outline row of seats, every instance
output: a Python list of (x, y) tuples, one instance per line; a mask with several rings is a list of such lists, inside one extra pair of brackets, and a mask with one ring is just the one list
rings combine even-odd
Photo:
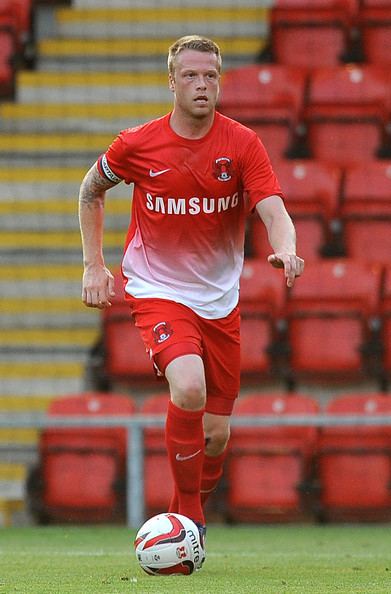
[(293, 65), (309, 69), (327, 65), (332, 66), (343, 61), (359, 60), (374, 63), (391, 64), (391, 7), (388, 0), (276, 0), (271, 11), (271, 19), (269, 51), (273, 60), (280, 64)]
[(370, 64), (351, 64), (318, 67), (308, 74), (299, 67), (276, 64), (253, 64), (230, 70), (223, 78), (219, 103), (220, 112), (242, 122), (255, 130), (265, 145), (273, 162), (284, 157), (306, 156), (343, 166), (363, 161), (391, 155), (391, 141), (388, 123), (391, 117), (391, 86), (388, 67)]
[[(391, 270), (390, 266), (346, 258), (321, 260), (308, 263), (304, 275), (288, 290), (282, 273), (272, 269), (264, 259), (246, 259), (241, 279), (241, 364), (243, 385), (251, 384), (265, 377), (278, 378), (284, 381), (289, 389), (293, 389), (300, 381), (308, 380), (322, 382), (325, 378), (343, 381), (371, 378), (384, 388), (391, 373)], [(90, 357), (89, 370), (92, 386), (102, 389), (112, 389), (116, 384), (135, 385), (152, 385), (156, 382), (151, 363), (130, 314), (129, 306), (124, 300), (121, 276), (116, 274), (117, 295), (112, 307), (103, 311), (101, 336)]]
[[(308, 262), (324, 256), (344, 256), (388, 263), (391, 250), (391, 237), (389, 231), (391, 216), (390, 190), (391, 184), (391, 160), (375, 160), (353, 165), (345, 168), (315, 159), (304, 160), (300, 159), (290, 160), (286, 159), (275, 162), (274, 168), (286, 198), (286, 205), (294, 221), (297, 230), (298, 252)], [(262, 222), (255, 214), (248, 221), (246, 252), (249, 256), (264, 258), (270, 253), (270, 246)]]
[[(355, 425), (318, 427), (307, 423), (310, 416), (320, 412), (318, 402), (308, 395), (297, 393), (252, 393), (240, 397), (236, 404), (233, 419), (265, 415), (282, 421), (275, 426), (261, 427), (234, 425), (225, 466), (225, 473), (215, 504), (227, 521), (261, 521), (296, 520), (311, 516), (322, 520), (389, 519), (391, 515), (391, 496), (389, 486), (391, 439), (391, 425), (372, 426), (355, 421)], [(83, 521), (88, 522), (124, 520), (126, 493), (125, 480), (126, 435), (123, 429), (49, 429), (42, 432), (39, 449), (39, 464), (30, 475), (28, 490), (30, 507), (39, 522)], [(51, 403), (48, 415), (132, 415), (137, 412), (147, 415), (166, 415), (168, 393), (148, 395), (139, 409), (130, 396), (90, 393), (59, 398)], [(173, 483), (166, 453), (164, 429), (150, 426), (144, 430), (144, 497), (147, 516), (166, 511), (172, 493)], [(333, 398), (323, 412), (340, 418), (345, 415), (364, 417), (371, 415), (391, 415), (391, 398), (382, 393), (341, 395)], [(287, 415), (297, 415), (304, 418), (304, 425), (284, 425), (283, 420)]]
[(264, 260), (248, 260), (245, 264), (241, 280), (242, 348), (242, 371), (245, 377), (252, 370), (258, 380), (261, 370), (266, 374), (271, 371), (277, 376), (284, 379), (288, 387), (293, 388), (299, 382), (311, 380), (320, 383), (333, 378), (339, 381), (354, 381), (365, 378), (375, 378), (379, 385), (385, 385), (391, 370), (390, 332), (391, 328), (391, 271), (390, 267), (354, 259), (342, 258), (309, 262), (302, 277), (297, 281), (292, 289), (287, 291), (283, 277), (270, 272)]

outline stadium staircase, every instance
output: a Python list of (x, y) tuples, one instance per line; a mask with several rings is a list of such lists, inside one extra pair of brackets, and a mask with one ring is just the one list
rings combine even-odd
[[(83, 175), (120, 129), (137, 124), (166, 112), (171, 107), (171, 95), (167, 89), (166, 58), (168, 45), (179, 36), (190, 33), (210, 35), (219, 42), (223, 51), (225, 68), (253, 62), (262, 49), (268, 30), (268, 8), (271, 1), (247, 0), (239, 3), (222, 0), (166, 0), (164, 4), (153, 0), (138, 0), (130, 4), (127, 0), (76, 0), (67, 5), (41, 1), (37, 6), (35, 18), (36, 56), (34, 69), (17, 71), (14, 97), (0, 104), (0, 411), (44, 411), (52, 397), (82, 390), (85, 386), (85, 368), (88, 355), (98, 336), (100, 320), (99, 312), (84, 308), (80, 300), (81, 274), (81, 249), (77, 219), (77, 193)], [(0, 467), (0, 523), (9, 523), (13, 512), (23, 509), (25, 467), (32, 462), (36, 453), (37, 432), (31, 430), (0, 430), (1, 459), (6, 461)], [(129, 215), (129, 188), (121, 185), (111, 191), (106, 210), (105, 252), (109, 266), (118, 266)]]

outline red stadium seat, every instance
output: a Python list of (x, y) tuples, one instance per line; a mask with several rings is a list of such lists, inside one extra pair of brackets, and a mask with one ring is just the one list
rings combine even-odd
[(153, 370), (153, 366), (147, 353), (138, 330), (135, 326), (130, 312), (130, 308), (124, 297), (123, 281), (121, 273), (117, 272), (114, 276), (115, 280), (115, 291), (116, 295), (112, 301), (112, 306), (102, 311), (102, 356), (101, 369), (97, 370), (104, 380), (111, 390), (116, 383), (133, 384), (150, 384), (155, 382), (156, 378)]
[(362, 44), (366, 62), (376, 64), (391, 65), (391, 5), (389, 0), (362, 0), (358, 18), (358, 24), (361, 34)]
[[(227, 497), (227, 508), (229, 518), (234, 521), (282, 521), (302, 519), (308, 515), (309, 511), (305, 504), (306, 498), (310, 499), (311, 460), (316, 448), (317, 438), (317, 428), (301, 426), (297, 427), (278, 426), (274, 427), (233, 427), (226, 465)], [(284, 393), (259, 394), (240, 396), (235, 406), (233, 417), (263, 415), (282, 417), (291, 414), (309, 415), (316, 414), (318, 410), (317, 403), (308, 396), (292, 393), (288, 395)]]
[(7, 30), (0, 29), (0, 98), (7, 98), (12, 97), (14, 93), (15, 75), (14, 59), (16, 51), (15, 40), (13, 33)]
[(33, 27), (32, 12), (33, 0), (2, 0), (0, 7), (0, 29), (5, 28), (12, 32), (14, 36), (17, 50), (19, 53), (23, 53), (26, 45), (32, 38), (32, 25)]
[(267, 151), (267, 153), (272, 164), (278, 163), (282, 159), (294, 149), (296, 138), (295, 133), (292, 126), (286, 122), (281, 121), (281, 122), (271, 120), (269, 121), (247, 124), (253, 130), (254, 130), (262, 142)]
[(287, 373), (289, 386), (305, 378), (317, 382), (334, 379), (342, 382), (365, 377), (378, 370), (378, 359), (379, 353), (374, 342), (376, 337), (374, 320), (378, 318), (381, 281), (381, 267), (373, 264), (350, 259), (336, 259), (308, 263), (305, 273), (289, 292), (286, 307), (290, 352), (290, 369)]
[(310, 152), (314, 158), (335, 163), (341, 166), (346, 166), (359, 162), (374, 159), (384, 140), (389, 100), (389, 88), (388, 75), (385, 69), (374, 65), (350, 65), (331, 68), (319, 68), (313, 72), (310, 81), (308, 102), (304, 117), (307, 128), (307, 137)]
[(338, 64), (350, 48), (350, 35), (353, 17), (357, 9), (357, 0), (278, 0), (274, 3), (271, 13), (271, 41), (273, 57), (277, 63), (308, 69), (324, 66), (332, 66)]
[(264, 144), (272, 160), (282, 158), (293, 142), (295, 131), (303, 105), (306, 79), (305, 74), (299, 69), (286, 67), (274, 64), (253, 64), (228, 71), (223, 78), (219, 102), (219, 110), (226, 115), (246, 124), (256, 131)]
[(223, 76), (219, 101), (219, 108), (226, 115), (244, 122), (281, 121), (297, 121), (303, 104), (306, 77), (300, 69), (286, 67), (274, 64), (253, 64), (230, 70)]
[(385, 268), (385, 275), (381, 302), (382, 324), (382, 343), (384, 347), (384, 357), (383, 361), (385, 378), (384, 376), (385, 385), (388, 385), (391, 374), (391, 266), (389, 263)]
[(260, 375), (269, 375), (273, 370), (275, 362), (269, 350), (278, 340), (278, 322), (285, 299), (285, 283), (282, 271), (275, 270), (267, 262), (257, 259), (246, 259), (240, 281), (241, 339), (241, 373), (243, 382), (250, 382), (259, 379)]
[[(286, 160), (276, 163), (275, 170), (279, 181), (286, 197), (286, 204), (290, 214), (294, 220), (297, 232), (297, 252), (307, 261), (315, 260), (320, 257), (322, 248), (331, 242), (336, 242), (332, 232), (333, 223), (336, 219), (338, 210), (341, 178), (341, 171), (339, 167), (313, 160), (304, 161), (294, 160), (290, 161)], [(270, 246), (262, 229), (263, 224), (257, 216), (252, 223), (254, 228), (252, 235), (252, 253), (258, 257), (266, 257), (270, 252)]]
[[(322, 428), (319, 440), (319, 456), (318, 467), (320, 486), (319, 500), (322, 520), (357, 521), (391, 519), (391, 497), (390, 484), (391, 462), (391, 426), (353, 425)], [(335, 415), (391, 415), (391, 399), (386, 395), (378, 393), (342, 395), (331, 401), (327, 407), (326, 412)]]
[[(173, 494), (174, 485), (167, 455), (165, 440), (165, 431), (164, 426), (160, 427), (147, 427), (144, 431), (144, 445), (145, 449), (144, 468), (144, 493), (146, 512), (148, 517), (161, 512), (167, 511), (170, 500)], [(168, 393), (148, 395), (144, 401), (140, 409), (140, 413), (146, 415), (166, 415), (169, 397)]]
[(350, 257), (358, 258), (375, 262), (389, 262), (391, 251), (391, 235), (390, 231), (391, 219), (391, 161), (372, 161), (346, 169), (341, 215), (344, 226), (344, 234), (347, 252)]
[[(40, 466), (35, 475), (36, 485), (38, 476), (39, 494), (30, 491), (35, 514), (38, 520), (44, 522), (96, 522), (121, 520), (125, 519), (126, 435), (126, 429), (103, 427), (78, 429), (68, 428), (48, 428), (43, 431), (39, 443)], [(106, 415), (132, 415), (135, 411), (135, 404), (131, 397), (122, 395), (93, 393), (84, 393), (55, 399), (51, 404), (48, 411), (48, 416), (77, 415), (91, 417)]]

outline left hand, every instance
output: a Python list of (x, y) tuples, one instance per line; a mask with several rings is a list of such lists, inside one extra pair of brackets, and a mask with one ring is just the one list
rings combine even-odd
[(284, 271), (287, 282), (287, 287), (292, 287), (294, 284), (295, 278), (300, 276), (303, 272), (304, 268), (304, 260), (294, 254), (284, 253), (275, 253), (268, 256), (268, 261), (273, 267), (278, 268), (284, 268)]

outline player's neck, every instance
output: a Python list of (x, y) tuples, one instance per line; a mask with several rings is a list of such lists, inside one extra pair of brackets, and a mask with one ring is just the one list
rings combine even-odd
[(184, 138), (196, 140), (204, 137), (210, 130), (214, 122), (215, 112), (210, 113), (204, 118), (186, 117), (184, 114), (180, 113), (174, 108), (170, 118), (170, 127), (176, 134)]

